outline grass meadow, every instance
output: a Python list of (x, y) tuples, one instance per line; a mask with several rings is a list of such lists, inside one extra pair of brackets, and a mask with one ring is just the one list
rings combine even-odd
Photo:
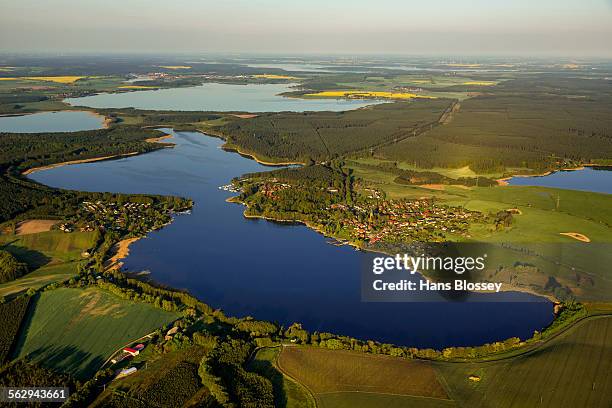
[(34, 304), (24, 324), (24, 329), (17, 348), (17, 357), (26, 357), (58, 371), (71, 374), (78, 378), (86, 378), (95, 373), (110, 354), (127, 343), (147, 334), (156, 329), (166, 325), (177, 318), (177, 314), (157, 309), (150, 305), (121, 299), (109, 293), (96, 288), (83, 289), (61, 288), (40, 293), (34, 300)]
[[(518, 407), (609, 407), (612, 390), (612, 344), (610, 336), (612, 332), (612, 316), (590, 318), (581, 322), (571, 329), (530, 353), (497, 362), (475, 364), (451, 363), (440, 363), (438, 367), (451, 391), (451, 396), (463, 406), (511, 408)], [(469, 375), (477, 375), (481, 380), (477, 382), (468, 380)]]
[[(356, 352), (322, 349), (323, 348), (287, 346), (283, 348), (278, 360), (279, 368), (305, 386), (314, 394), (318, 404), (324, 407), (348, 406), (359, 401), (364, 406), (381, 406), (379, 396), (391, 406), (407, 406), (408, 401), (418, 407), (421, 401), (426, 404), (433, 400), (443, 405), (437, 406), (448, 406), (450, 402), (446, 391), (439, 379), (436, 370), (427, 362), (402, 359), (385, 356), (371, 355)], [(365, 404), (369, 400), (371, 405)]]

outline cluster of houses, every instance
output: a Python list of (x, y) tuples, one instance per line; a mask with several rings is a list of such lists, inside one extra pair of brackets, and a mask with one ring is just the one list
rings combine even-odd
[(467, 210), (461, 207), (452, 207), (436, 205), (430, 200), (423, 199), (421, 200), (377, 200), (368, 201), (367, 204), (353, 205), (352, 209), (369, 215), (364, 221), (362, 217), (353, 217), (345, 220), (345, 227), (351, 228), (355, 238), (372, 243), (388, 240), (395, 241), (411, 241), (415, 240), (426, 241), (434, 241), (443, 240), (446, 233), (466, 235), (470, 224), (481, 219), (482, 214), (477, 212)]
[(80, 207), (79, 219), (83, 221), (82, 231), (90, 231), (97, 227), (102, 227), (109, 229), (121, 230), (126, 228), (128, 221), (146, 221), (144, 211), (151, 207), (151, 203), (141, 203), (129, 202), (121, 204), (111, 202), (95, 201), (97, 202), (83, 201)]
[(262, 194), (268, 198), (274, 199), (274, 196), (276, 192), (289, 188), (291, 185), (285, 183), (275, 182), (275, 178), (269, 182), (264, 183), (260, 186), (258, 191)]
[[(449, 235), (469, 237), (468, 232), (470, 224), (485, 221), (485, 217), (482, 213), (468, 210), (462, 207), (454, 207), (434, 204), (433, 200), (424, 198), (411, 200), (386, 200), (380, 191), (370, 188), (365, 188), (362, 195), (355, 203), (343, 202), (337, 202), (321, 210), (319, 215), (322, 224), (326, 224), (329, 219), (333, 218), (335, 223), (350, 234), (352, 238), (373, 244), (380, 241), (387, 242), (438, 242), (446, 240)], [(283, 183), (273, 178), (259, 184), (258, 193), (271, 200), (277, 200), (276, 192), (289, 188), (299, 188), (301, 187)], [(325, 190), (330, 193), (338, 193), (337, 189), (329, 187)], [(336, 212), (332, 218), (330, 211)]]

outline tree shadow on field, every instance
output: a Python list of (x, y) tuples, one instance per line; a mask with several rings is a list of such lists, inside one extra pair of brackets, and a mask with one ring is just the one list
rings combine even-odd
[(284, 389), (284, 376), (271, 362), (260, 360), (252, 360), (248, 366), (248, 370), (256, 373), (266, 378), (271, 381), (273, 387), (274, 399), (274, 406), (278, 408), (286, 408), (288, 403), (287, 396)]
[(20, 246), (13, 245), (14, 241), (6, 244), (0, 247), (0, 249), (4, 250), (10, 253), (20, 262), (26, 263), (30, 272), (43, 266), (49, 263), (52, 259), (46, 255), (41, 252), (24, 247)]
[(88, 378), (92, 375), (100, 368), (103, 363), (103, 358), (100, 356), (95, 356), (88, 352), (80, 349), (72, 345), (68, 346), (49, 345), (41, 347), (29, 353), (26, 357), (30, 360), (53, 370), (69, 374), (77, 379), (84, 380)]

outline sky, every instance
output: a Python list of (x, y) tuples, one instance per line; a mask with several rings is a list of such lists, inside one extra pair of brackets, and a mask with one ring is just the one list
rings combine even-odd
[(308, 54), (396, 54), (419, 55), (493, 55), (591, 57), (612, 57), (612, 0), (307, 0), (103, 0), (0, 0), (0, 52), (16, 52), (147, 53), (243, 53)]

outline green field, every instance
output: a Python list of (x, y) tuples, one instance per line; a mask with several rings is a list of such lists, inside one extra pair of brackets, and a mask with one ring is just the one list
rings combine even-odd
[[(612, 391), (612, 318), (608, 316), (591, 318), (578, 324), (566, 332), (529, 354), (498, 362), (475, 364), (436, 364), (451, 390), (451, 396), (463, 406), (470, 407), (497, 407), (501, 408), (522, 407), (610, 407)], [(470, 381), (467, 377), (474, 374), (482, 379), (478, 382)]]
[(312, 391), (317, 399), (318, 406), (326, 408), (371, 407), (494, 407), (498, 408), (547, 407), (609, 407), (612, 390), (612, 316), (607, 315), (589, 317), (527, 353), (490, 362), (458, 363), (418, 361), (310, 347), (284, 347), (279, 359), (279, 367)]
[(0, 285), (0, 296), (13, 295), (31, 288), (37, 289), (51, 283), (64, 281), (76, 275), (78, 263), (82, 259), (81, 252), (92, 248), (94, 232), (74, 232), (69, 234), (59, 231), (48, 231), (34, 234), (22, 235), (0, 235), (0, 248), (7, 250), (22, 262), (27, 263), (31, 272), (18, 279)]
[(385, 356), (375, 356), (356, 352), (332, 350), (310, 347), (287, 346), (283, 348), (278, 361), (279, 368), (309, 389), (315, 396), (319, 405), (325, 407), (348, 406), (353, 402), (360, 401), (364, 403), (370, 398), (373, 402), (372, 406), (380, 406), (380, 400), (375, 400), (379, 395), (392, 406), (401, 406), (409, 401), (417, 406), (432, 406), (418, 404), (431, 404), (432, 400), (449, 407), (450, 402), (445, 389), (439, 380), (437, 372), (426, 362), (402, 359)]
[(269, 379), (273, 384), (276, 401), (275, 403), (277, 407), (294, 408), (315, 408), (316, 404), (312, 396), (307, 389), (277, 369), (277, 360), (280, 352), (280, 348), (276, 348), (265, 348), (259, 349), (251, 361), (248, 366), (249, 371), (253, 371)]
[(177, 318), (176, 314), (157, 309), (149, 305), (121, 299), (107, 292), (94, 288), (84, 289), (61, 288), (44, 292), (34, 300), (33, 312), (26, 318), (24, 330), (17, 349), (17, 357), (26, 357), (56, 370), (72, 374), (79, 378), (86, 378), (92, 375), (113, 352), (127, 343), (171, 322)]

